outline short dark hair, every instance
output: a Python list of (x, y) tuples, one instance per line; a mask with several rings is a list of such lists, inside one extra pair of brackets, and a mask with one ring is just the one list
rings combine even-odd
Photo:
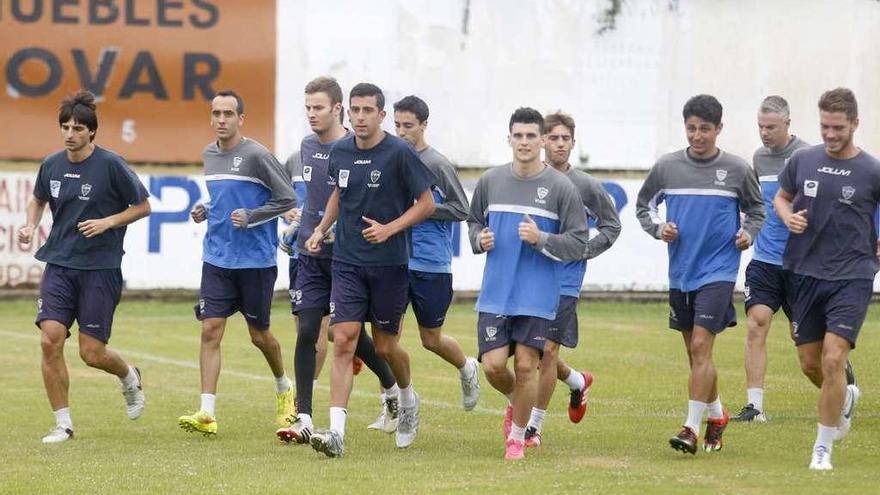
[(381, 89), (377, 86), (371, 83), (359, 83), (350, 90), (349, 101), (354, 97), (364, 97), (375, 96), (378, 109), (380, 110), (384, 110), (385, 98)]
[(514, 123), (531, 124), (537, 124), (539, 128), (539, 133), (544, 134), (544, 119), (540, 112), (530, 107), (519, 107), (511, 116), (509, 122), (509, 131), (512, 131), (512, 127)]
[(96, 110), (95, 95), (89, 91), (81, 90), (64, 98), (60, 104), (58, 120), (60, 126), (72, 119), (76, 122), (86, 126), (88, 130), (94, 132), (90, 137), (90, 141), (94, 140), (98, 126), (98, 122)]
[(717, 126), (721, 123), (723, 109), (721, 104), (714, 96), (705, 94), (700, 94), (689, 99), (685, 104), (683, 108), (683, 120), (687, 120), (691, 116), (695, 116), (700, 118), (705, 121), (710, 122)]
[(824, 92), (821, 96), (818, 105), (820, 111), (833, 112), (841, 112), (846, 114), (848, 120), (851, 122), (858, 118), (858, 107), (856, 99), (853, 92), (847, 88), (841, 87)]
[(236, 110), (237, 114), (240, 115), (244, 114), (245, 108), (243, 99), (233, 90), (228, 89), (226, 90), (222, 90), (216, 93), (214, 97), (234, 97), (237, 103)]
[(409, 112), (415, 115), (420, 124), (428, 120), (429, 114), (429, 108), (425, 101), (414, 95), (410, 95), (393, 104), (394, 112)]
[(328, 76), (320, 76), (310, 81), (305, 87), (305, 94), (312, 94), (320, 92), (327, 94), (331, 101), (331, 104), (342, 103), (342, 90), (336, 79)]
[(549, 114), (544, 117), (544, 127), (548, 133), (555, 127), (559, 125), (565, 126), (570, 131), (573, 139), (575, 132), (575, 122), (571, 115), (564, 113), (560, 110)]

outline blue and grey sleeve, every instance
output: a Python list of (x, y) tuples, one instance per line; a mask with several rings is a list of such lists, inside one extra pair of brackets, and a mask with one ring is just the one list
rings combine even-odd
[(468, 232), (473, 254), (480, 254), (484, 252), (480, 243), (479, 233), (489, 224), (486, 217), (487, 206), (487, 182), (483, 176), (478, 181), (470, 205), (470, 211), (467, 219), (468, 223)]
[(589, 239), (584, 259), (591, 259), (601, 254), (611, 247), (617, 239), (621, 230), (620, 219), (615, 204), (610, 196), (599, 181), (591, 177), (585, 185), (584, 190), (580, 191), (589, 215), (596, 220), (597, 235)]
[(763, 199), (757, 178), (750, 168), (744, 173), (744, 180), (739, 192), (740, 209), (746, 215), (742, 225), (743, 230), (754, 240), (764, 222), (766, 215)]
[(437, 176), (437, 185), (445, 196), (443, 202), (435, 205), (435, 210), (430, 219), (434, 220), (459, 222), (468, 218), (468, 202), (464, 190), (454, 169), (451, 164), (444, 164), (439, 169)]
[(565, 260), (569, 261), (582, 260), (587, 249), (587, 244), (589, 237), (586, 221), (586, 216), (580, 196), (573, 183), (566, 180), (563, 187), (559, 188), (560, 192), (558, 211), (560, 224), (559, 233), (555, 234), (545, 232), (541, 232), (538, 242), (533, 247), (546, 256), (558, 261)]
[(636, 205), (636, 215), (643, 229), (649, 234), (657, 239), (661, 238), (660, 231), (665, 221), (660, 217), (658, 206), (663, 200), (663, 187), (661, 175), (656, 164), (650, 171), (639, 192)]
[(271, 191), (271, 197), (263, 206), (253, 209), (245, 209), (247, 225), (248, 228), (265, 223), (283, 214), (297, 205), (296, 197), (292, 187), (290, 178), (276, 158), (270, 153), (265, 153), (259, 158), (258, 177)]

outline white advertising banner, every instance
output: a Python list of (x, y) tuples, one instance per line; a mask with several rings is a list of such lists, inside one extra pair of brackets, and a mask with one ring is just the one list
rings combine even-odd
[[(152, 215), (128, 227), (122, 268), (127, 289), (166, 289), (171, 288), (198, 289), (200, 280), (202, 244), (206, 224), (196, 224), (189, 218), (189, 211), (196, 202), (207, 198), (203, 176), (170, 176), (140, 175), (141, 180), (151, 193)], [(615, 245), (588, 265), (584, 288), (593, 291), (662, 291), (668, 289), (666, 245), (643, 232), (635, 216), (635, 201), (642, 181), (638, 179), (604, 180), (604, 185), (614, 199), (621, 217), (622, 231)], [(25, 248), (17, 243), (16, 232), (25, 223), (27, 203), (32, 193), (35, 173), (0, 173), (0, 288), (33, 287), (39, 283), (43, 267), (32, 255), (46, 241), (51, 223), (51, 215), (47, 210), (33, 245)], [(456, 247), (452, 265), (454, 290), (477, 291), (481, 285), (484, 257), (472, 254), (468, 240), (466, 223), (460, 223), (455, 230)], [(288, 289), (288, 257), (279, 251), (277, 289)], [(742, 260), (738, 288), (742, 289), (743, 271), (750, 258), (750, 252), (745, 252)], [(469, 195), (474, 181), (465, 183)]]

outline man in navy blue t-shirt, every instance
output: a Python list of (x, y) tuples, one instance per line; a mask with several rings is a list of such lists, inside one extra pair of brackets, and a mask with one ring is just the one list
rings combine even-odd
[(873, 280), (878, 269), (878, 234), (873, 218), (880, 202), (880, 161), (854, 145), (853, 136), (859, 122), (856, 99), (850, 89), (838, 88), (824, 93), (819, 101), (821, 134), (824, 144), (805, 148), (793, 154), (779, 176), (779, 189), (774, 200), (776, 211), (791, 233), (783, 254), (783, 268), (791, 273), (791, 301), (793, 334), (803, 372), (820, 390), (818, 431), (809, 468), (816, 470), (830, 470), (833, 441), (842, 439), (850, 428), (853, 409), (860, 394), (856, 384), (846, 384), (845, 368), (849, 352), (854, 347), (873, 292)]
[(419, 422), (419, 400), (410, 381), (409, 356), (399, 344), (399, 324), (407, 303), (409, 227), (426, 219), (435, 209), (430, 188), (435, 178), (408, 143), (380, 129), (384, 116), (384, 96), (380, 88), (370, 83), (360, 83), (350, 91), (349, 116), (355, 134), (338, 140), (331, 150), (328, 174), (337, 184), (328, 201), (323, 219), (306, 242), (308, 253), (320, 253), (322, 239), (332, 224), (336, 222), (336, 241), (333, 253), (330, 307), (334, 346), (334, 355), (331, 373), (330, 430), (314, 433), (310, 441), (313, 448), (332, 457), (343, 456), (346, 409), (352, 386), (352, 360), (362, 322), (370, 321), (376, 350), (390, 365), (398, 382), (400, 411), (396, 439), (397, 447), (407, 448), (415, 438)]
[(120, 299), (123, 283), (120, 269), (126, 225), (151, 214), (147, 191), (121, 157), (94, 144), (98, 122), (94, 95), (85, 90), (63, 99), (58, 119), (66, 149), (46, 158), (40, 166), (32, 197), (27, 208), (27, 224), (17, 232), (19, 243), (29, 245), (48, 203), (54, 220), (48, 239), (34, 256), (46, 264), (41, 284), (36, 323), (42, 333), (42, 371), (48, 397), (56, 419), (56, 426), (42, 439), (43, 443), (60, 443), (73, 437), (73, 426), (68, 403), (69, 378), (64, 358), (64, 344), (75, 319), (79, 325), (79, 354), (87, 365), (115, 375), (120, 379), (128, 417), (133, 420), (142, 416), (145, 402), (138, 369), (128, 364), (120, 355), (106, 347), (110, 337), (114, 313)]

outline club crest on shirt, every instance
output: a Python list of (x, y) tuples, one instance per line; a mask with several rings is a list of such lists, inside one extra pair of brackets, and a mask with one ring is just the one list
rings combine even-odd
[(538, 187), (537, 190), (537, 199), (535, 199), (535, 203), (543, 204), (547, 204), (545, 199), (549, 193), (549, 189), (545, 187)]
[(304, 166), (302, 175), (304, 181), (309, 182), (311, 181), (312, 171), (312, 167), (310, 166)]
[(81, 195), (78, 197), (80, 200), (87, 201), (89, 200), (88, 195), (90, 192), (92, 188), (92, 184), (82, 184), (81, 187)]
[(716, 179), (714, 182), (714, 185), (723, 186), (727, 184), (724, 182), (728, 175), (728, 171), (723, 169), (716, 169), (715, 173)]
[(380, 183), (377, 183), (381, 175), (381, 171), (377, 170), (372, 170), (370, 173), (370, 177), (371, 183), (366, 185), (369, 187), (374, 188), (379, 187)]
[(235, 156), (233, 159), (233, 163), (232, 170), (236, 172), (240, 171), (240, 166), (243, 160), (243, 158), (239, 156)]
[(341, 188), (345, 188), (348, 186), (348, 182), (350, 174), (350, 170), (343, 169), (339, 171), (338, 182), (338, 186)]
[(841, 191), (842, 195), (842, 199), (840, 199), (841, 202), (847, 204), (852, 204), (851, 198), (854, 194), (856, 190), (853, 186), (843, 186)]
[(61, 181), (51, 180), (50, 181), (50, 191), (51, 197), (56, 198), (58, 198), (60, 194)]

